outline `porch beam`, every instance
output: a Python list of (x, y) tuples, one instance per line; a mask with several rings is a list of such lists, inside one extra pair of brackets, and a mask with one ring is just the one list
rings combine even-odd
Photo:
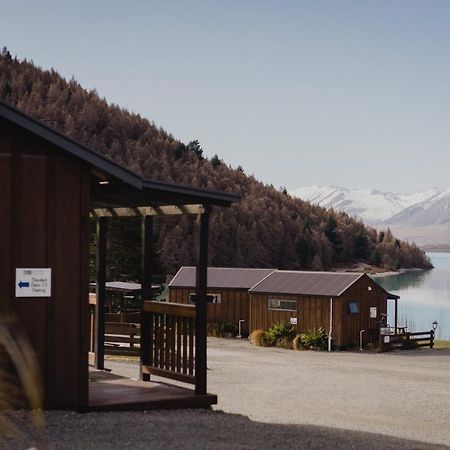
[(395, 302), (395, 316), (394, 320), (395, 334), (397, 334), (398, 330), (398, 300), (396, 297)]
[(196, 333), (195, 342), (195, 394), (204, 396), (207, 392), (207, 277), (208, 255), (209, 220), (210, 208), (206, 206), (203, 213), (199, 215), (200, 228), (199, 233), (197, 266), (196, 273), (196, 316), (195, 329)]
[(159, 216), (174, 215), (197, 214), (203, 214), (205, 209), (203, 205), (197, 204), (191, 205), (167, 205), (163, 206), (126, 208), (127, 207), (119, 208), (96, 208), (91, 211), (90, 216), (95, 218), (104, 217), (123, 217), (146, 216)]
[(98, 219), (96, 233), (97, 237), (96, 260), (96, 294), (95, 317), (95, 339), (94, 343), (95, 359), (95, 369), (104, 370), (105, 338), (105, 303), (106, 287), (107, 243), (108, 220), (105, 216)]

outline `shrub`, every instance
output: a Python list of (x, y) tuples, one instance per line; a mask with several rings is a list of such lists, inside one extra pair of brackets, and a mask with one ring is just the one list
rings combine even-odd
[(217, 323), (208, 323), (207, 326), (207, 335), (210, 337), (220, 337), (222, 336), (220, 328), (220, 325)]
[(253, 331), (249, 337), (249, 339), (250, 343), (256, 346), (264, 346), (265, 344), (264, 340), (265, 332), (264, 330), (260, 329)]
[(292, 349), (293, 347), (292, 341), (290, 338), (286, 337), (283, 338), (279, 339), (278, 339), (275, 345), (276, 347), (281, 348), (288, 349)]
[(327, 338), (328, 340), (327, 334), (322, 327), (317, 330), (309, 330), (301, 335), (301, 346), (306, 349), (314, 348), (323, 349), (327, 349)]
[(292, 326), (290, 325), (279, 323), (275, 323), (265, 332), (264, 337), (264, 341), (268, 344), (274, 346), (279, 342), (288, 340), (289, 342), (292, 341), (294, 331)]
[(225, 334), (231, 334), (235, 336), (237, 334), (238, 330), (238, 328), (236, 324), (232, 322), (221, 323), (219, 328), (222, 336)]

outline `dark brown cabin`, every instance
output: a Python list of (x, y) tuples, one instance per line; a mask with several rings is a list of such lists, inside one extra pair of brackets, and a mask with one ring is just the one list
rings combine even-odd
[(304, 332), (322, 327), (327, 333), (331, 332), (333, 348), (340, 348), (359, 344), (361, 330), (365, 330), (363, 334), (364, 343), (377, 342), (380, 325), (387, 315), (387, 299), (397, 299), (398, 297), (390, 294), (365, 274), (355, 273), (281, 271), (276, 270), (258, 284), (250, 289), (250, 330), (267, 329), (274, 323), (294, 324), (298, 333)]
[[(274, 269), (230, 268), (218, 268), (208, 267), (208, 323), (220, 325), (226, 323), (232, 323), (238, 326), (240, 320), (243, 320), (241, 329), (242, 335), (248, 335), (249, 329), (249, 289), (258, 283), (270, 274)], [(195, 304), (195, 285), (196, 271), (195, 267), (182, 267), (171, 281), (169, 285), (169, 298), (171, 302), (187, 304)]]
[[(229, 206), (240, 197), (229, 194), (147, 180), (63, 135), (4, 103), (0, 103), (0, 311), (2, 319), (16, 320), (27, 335), (35, 351), (44, 386), (44, 404), (46, 408), (86, 409), (90, 406), (88, 374), (89, 320), (89, 248), (88, 223), (90, 218), (97, 221), (96, 334), (95, 367), (103, 369), (104, 309), (107, 255), (106, 248), (108, 222), (124, 216), (142, 216), (142, 292), (145, 300), (151, 299), (151, 261), (153, 218), (160, 215), (177, 214), (193, 214), (198, 217), (199, 227), (196, 291), (198, 300), (190, 311), (167, 305), (162, 309), (146, 301), (143, 306), (141, 353), (144, 381), (154, 372), (167, 377), (189, 379), (194, 385), (198, 399), (206, 396), (206, 275), (209, 214), (212, 206)], [(30, 285), (16, 278), (16, 269), (44, 268), (51, 271), (50, 291), (45, 297), (36, 292), (26, 297), (16, 291)], [(173, 337), (180, 331), (184, 313), (189, 319), (189, 359)], [(171, 344), (165, 346), (165, 355), (157, 350), (168, 338), (170, 332)], [(158, 342), (154, 342), (155, 322), (158, 326)]]

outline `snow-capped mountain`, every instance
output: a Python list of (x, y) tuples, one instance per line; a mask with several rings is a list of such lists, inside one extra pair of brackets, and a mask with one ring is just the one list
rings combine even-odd
[[(423, 208), (430, 207), (432, 202), (439, 202), (439, 206), (432, 210), (436, 220), (446, 220), (450, 224), (450, 206), (447, 212), (447, 218), (438, 219), (437, 217), (442, 209), (445, 199), (450, 200), (450, 190), (436, 188), (421, 192), (409, 194), (398, 194), (390, 192), (382, 192), (377, 190), (355, 189), (349, 189), (333, 186), (308, 186), (291, 191), (291, 195), (295, 196), (327, 208), (331, 207), (338, 211), (343, 211), (352, 216), (357, 216), (367, 223), (375, 225), (385, 223), (389, 223), (395, 218), (397, 224), (402, 223), (403, 217), (407, 218), (411, 223), (425, 220), (425, 215), (420, 215)], [(418, 214), (417, 220), (412, 218)]]
[(359, 217), (366, 223), (381, 229), (389, 227), (395, 235), (402, 239), (412, 241), (428, 250), (441, 249), (450, 250), (450, 189), (437, 188), (411, 194), (397, 194), (393, 193), (359, 189), (355, 190), (332, 186), (308, 186), (291, 191), (291, 194), (324, 207), (332, 207), (337, 211), (343, 211), (350, 215)]
[(450, 224), (450, 189), (446, 189), (422, 201), (414, 204), (406, 208), (387, 220), (389, 224), (395, 224), (418, 227), (417, 226), (423, 227), (426, 226), (445, 225)]

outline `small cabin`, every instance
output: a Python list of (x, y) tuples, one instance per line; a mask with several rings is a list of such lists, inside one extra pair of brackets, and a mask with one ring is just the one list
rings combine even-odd
[[(28, 338), (42, 384), (44, 408), (88, 410), (123, 409), (146, 409), (166, 407), (205, 407), (217, 401), (217, 397), (207, 393), (206, 350), (206, 283), (208, 248), (209, 220), (212, 207), (229, 207), (239, 196), (199, 188), (148, 180), (8, 105), (0, 101), (0, 327), (16, 327)], [(140, 358), (142, 383), (124, 386), (120, 384), (91, 382), (89, 365), (90, 307), (95, 308), (94, 368), (104, 370), (105, 307), (108, 225), (124, 217), (139, 217), (141, 221), (142, 284)], [(195, 306), (169, 305), (151, 301), (153, 222), (168, 216), (182, 216), (188, 214), (195, 216), (198, 222), (196, 295), (198, 299)], [(96, 221), (96, 286), (95, 305), (89, 305), (89, 221)], [(195, 384), (195, 391), (159, 385), (149, 382), (151, 374)]]
[(380, 326), (386, 321), (388, 298), (397, 301), (398, 297), (387, 292), (366, 274), (355, 273), (282, 271), (276, 270), (249, 290), (250, 298), (250, 332), (259, 329), (267, 329), (275, 323), (285, 323), (294, 325), (298, 333), (323, 328), (327, 334), (331, 333), (333, 348), (342, 348), (359, 344), (361, 334), (364, 344), (377, 342)]
[[(232, 323), (238, 325), (241, 320), (241, 335), (248, 335), (249, 329), (249, 289), (261, 281), (271, 273), (274, 269), (242, 268), (223, 268), (209, 267), (207, 273), (208, 324), (217, 324)], [(181, 267), (169, 285), (169, 302), (189, 304), (195, 304), (195, 295), (196, 267)]]

